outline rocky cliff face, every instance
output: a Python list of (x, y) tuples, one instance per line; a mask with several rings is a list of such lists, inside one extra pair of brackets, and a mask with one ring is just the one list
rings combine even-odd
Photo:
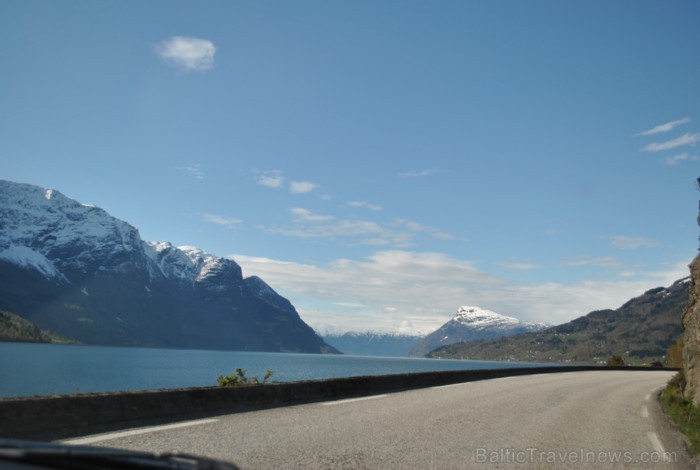
[(700, 255), (693, 260), (690, 266), (691, 276), (689, 295), (689, 303), (682, 316), (684, 348), (683, 351), (683, 360), (686, 379), (687, 384), (684, 392), (687, 398), (692, 400), (696, 405), (700, 405)]
[(176, 247), (166, 242), (144, 242), (135, 227), (113, 217), (102, 209), (81, 204), (54, 190), (0, 180), (0, 309), (22, 316), (39, 327), (88, 344), (124, 345), (185, 348), (310, 352), (334, 352), (299, 316), (293, 306), (259, 278), (243, 278), (240, 266), (232, 260), (218, 257), (193, 247)]

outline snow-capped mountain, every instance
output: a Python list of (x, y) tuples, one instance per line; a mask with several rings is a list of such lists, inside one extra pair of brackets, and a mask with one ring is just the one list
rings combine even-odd
[(130, 225), (111, 216), (105, 211), (97, 207), (81, 204), (54, 190), (0, 180), (0, 258), (20, 262), (28, 267), (33, 266), (42, 271), (49, 277), (64, 281), (68, 278), (75, 278), (93, 273), (98, 269), (118, 269), (127, 259), (134, 259), (134, 255), (143, 252), (138, 231)]
[(424, 336), (400, 334), (401, 333), (392, 333), (372, 332), (363, 332), (329, 333), (321, 335), (325, 342), (346, 354), (372, 356), (402, 357), (408, 355), (411, 349), (415, 346), (422, 340)]
[(82, 204), (54, 190), (0, 180), (0, 309), (20, 315), (40, 327), (86, 343), (307, 352), (333, 352), (299, 316), (290, 302), (279, 295), (259, 277), (243, 279), (240, 266), (232, 260), (216, 256), (194, 247), (176, 247), (166, 242), (144, 242), (136, 228), (96, 207)]
[(430, 353), (431, 357), (505, 361), (547, 362), (604, 364), (613, 354), (621, 355), (627, 364), (651, 364), (658, 361), (663, 361), (671, 346), (676, 343), (682, 333), (681, 318), (688, 305), (690, 296), (690, 277), (676, 281), (668, 287), (660, 287), (649, 290), (614, 309), (597, 310), (563, 324), (550, 327), (542, 331), (515, 335), (504, 341), (487, 340), (461, 343), (442, 347)]
[(523, 322), (515, 318), (499, 314), (492, 311), (473, 306), (461, 306), (453, 318), (432, 333), (426, 336), (421, 342), (411, 349), (410, 356), (422, 356), (439, 347), (460, 342), (481, 339), (503, 337), (525, 332), (539, 331), (548, 327), (544, 324)]

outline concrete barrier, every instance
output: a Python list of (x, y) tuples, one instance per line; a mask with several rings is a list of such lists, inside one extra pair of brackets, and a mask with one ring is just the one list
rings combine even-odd
[(42, 438), (85, 434), (87, 429), (124, 427), (149, 420), (191, 415), (230, 412), (352, 397), (503, 377), (534, 374), (598, 370), (674, 370), (642, 367), (553, 366), (543, 367), (429, 372), (378, 376), (365, 376), (312, 381), (293, 382), (229, 388), (211, 387), (70, 395), (4, 399), (0, 401), (0, 437), (13, 438)]

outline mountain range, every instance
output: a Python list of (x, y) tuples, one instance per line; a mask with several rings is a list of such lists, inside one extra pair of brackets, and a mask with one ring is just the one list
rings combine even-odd
[(547, 328), (545, 324), (530, 323), (474, 306), (463, 306), (458, 309), (453, 318), (428, 335), (410, 335), (367, 331), (363, 332), (327, 333), (323, 335), (324, 340), (346, 354), (381, 356), (423, 356), (434, 349), (463, 341), (470, 341), (486, 338), (498, 338), (524, 332), (537, 331)]
[(112, 216), (101, 208), (82, 204), (52, 189), (0, 180), (0, 309), (20, 316), (40, 328), (86, 344), (319, 353), (338, 353), (325, 343), (299, 316), (293, 305), (258, 277), (243, 278), (240, 266), (232, 260), (216, 256), (194, 247), (176, 247), (166, 242), (147, 242), (142, 240), (136, 228)]
[(401, 357), (408, 356), (412, 348), (422, 340), (425, 336), (417, 335), (410, 335), (395, 333), (365, 331), (365, 332), (327, 333), (322, 335), (322, 337), (326, 343), (334, 347), (345, 354), (369, 356)]
[(663, 362), (669, 347), (675, 343), (681, 334), (681, 315), (689, 300), (689, 277), (674, 282), (671, 286), (652, 289), (630, 300), (618, 308), (595, 311), (564, 324), (548, 328), (539, 332), (520, 334), (506, 338), (482, 340), (458, 343), (439, 348), (429, 353), (428, 357), (512, 361), (582, 363), (603, 364), (613, 354), (620, 355), (627, 363), (636, 364)]
[(660, 360), (680, 334), (680, 315), (688, 300), (688, 279), (681, 280), (666, 288), (651, 289), (614, 310), (596, 311), (557, 327), (528, 323), (474, 306), (460, 307), (452, 319), (427, 336), (363, 332), (325, 335), (325, 342), (299, 316), (294, 306), (258, 276), (243, 278), (240, 266), (231, 259), (219, 257), (194, 247), (143, 241), (136, 228), (97, 207), (82, 204), (54, 190), (0, 180), (0, 312), (0, 340), (74, 341), (86, 344), (316, 353), (346, 353), (362, 355), (451, 357), (455, 358), (552, 362), (601, 363), (615, 353), (634, 363)]

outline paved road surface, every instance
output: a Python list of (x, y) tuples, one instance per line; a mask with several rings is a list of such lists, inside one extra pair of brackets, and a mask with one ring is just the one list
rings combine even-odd
[(666, 423), (656, 402), (656, 393), (674, 374), (660, 371), (594, 371), (511, 377), (339, 401), (309, 404), (275, 409), (225, 415), (212, 418), (75, 439), (68, 442), (151, 451), (175, 450), (233, 461), (243, 468), (348, 468), (475, 469), (500, 468), (624, 468), (655, 468), (691, 468), (680, 437)]

